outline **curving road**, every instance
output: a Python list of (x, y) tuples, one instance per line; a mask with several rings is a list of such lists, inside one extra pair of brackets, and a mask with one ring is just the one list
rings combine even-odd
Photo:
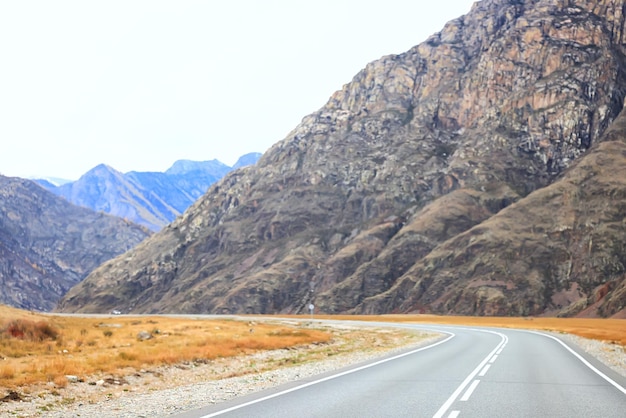
[(387, 326), (402, 326), (441, 332), (445, 336), (434, 344), (356, 367), (294, 383), (179, 415), (180, 418), (239, 417), (340, 417), (434, 417), (438, 418), (503, 417), (626, 417), (626, 378), (618, 375), (587, 355), (577, 352), (552, 335), (520, 330), (439, 326), (383, 324)]

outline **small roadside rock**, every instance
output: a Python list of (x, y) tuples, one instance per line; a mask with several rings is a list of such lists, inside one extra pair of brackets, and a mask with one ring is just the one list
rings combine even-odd
[(104, 379), (104, 383), (111, 385), (119, 385), (117, 386), (124, 385), (128, 385), (128, 381), (126, 379), (122, 378), (106, 378), (108, 379)]
[(18, 392), (14, 391), (9, 391), (8, 395), (2, 398), (0, 398), (0, 402), (23, 401), (22, 397)]
[(150, 332), (146, 331), (142, 331), (137, 334), (137, 339), (141, 341), (149, 340), (149, 339), (153, 338), (152, 334)]

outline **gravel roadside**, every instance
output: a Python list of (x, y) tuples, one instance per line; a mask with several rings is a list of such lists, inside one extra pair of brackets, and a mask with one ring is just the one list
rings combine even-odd
[(594, 357), (602, 363), (622, 376), (626, 377), (626, 351), (624, 347), (616, 344), (608, 343), (597, 340), (583, 338), (575, 335), (563, 333), (551, 333), (569, 345), (573, 345), (577, 346), (587, 353)]

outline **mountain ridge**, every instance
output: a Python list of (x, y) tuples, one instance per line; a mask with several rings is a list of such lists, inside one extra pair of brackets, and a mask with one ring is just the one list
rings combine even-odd
[[(144, 226), (154, 231), (158, 231), (186, 210), (194, 201), (205, 193), (208, 187), (236, 167), (230, 167), (216, 160), (204, 161), (178, 160), (164, 172), (141, 172), (133, 171), (122, 173), (105, 164), (100, 164), (88, 171), (77, 180), (56, 186), (45, 180), (38, 181), (43, 187), (74, 204), (114, 215)], [(237, 163), (243, 166), (255, 164), (259, 157), (260, 153), (251, 153), (241, 156)]]

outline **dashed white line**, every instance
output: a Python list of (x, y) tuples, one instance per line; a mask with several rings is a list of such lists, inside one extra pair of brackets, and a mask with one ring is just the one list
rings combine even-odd
[(487, 364), (481, 371), (478, 376), (480, 377), (484, 377), (487, 372), (491, 366), (490, 364)]
[(461, 411), (456, 410), (455, 411), (451, 411), (451, 412), (448, 416), (448, 418), (457, 418), (459, 416), (460, 412)]
[(460, 399), (460, 401), (465, 401), (469, 400), (469, 399), (476, 388), (480, 382), (480, 380), (474, 380), (470, 386), (466, 391), (464, 394)]
[(508, 341), (508, 337), (504, 334), (498, 332), (485, 330), (476, 329), (477, 331), (489, 333), (497, 335), (501, 337), (501, 341), (481, 362), (466, 378), (461, 384), (446, 401), (435, 414), (432, 418), (442, 418), (444, 415), (455, 401), (459, 395), (472, 380), (482, 369), (489, 360), (494, 356), (495, 352), (503, 346)]
[(494, 363), (498, 356), (497, 354), (493, 356), (489, 361), (489, 363)]

